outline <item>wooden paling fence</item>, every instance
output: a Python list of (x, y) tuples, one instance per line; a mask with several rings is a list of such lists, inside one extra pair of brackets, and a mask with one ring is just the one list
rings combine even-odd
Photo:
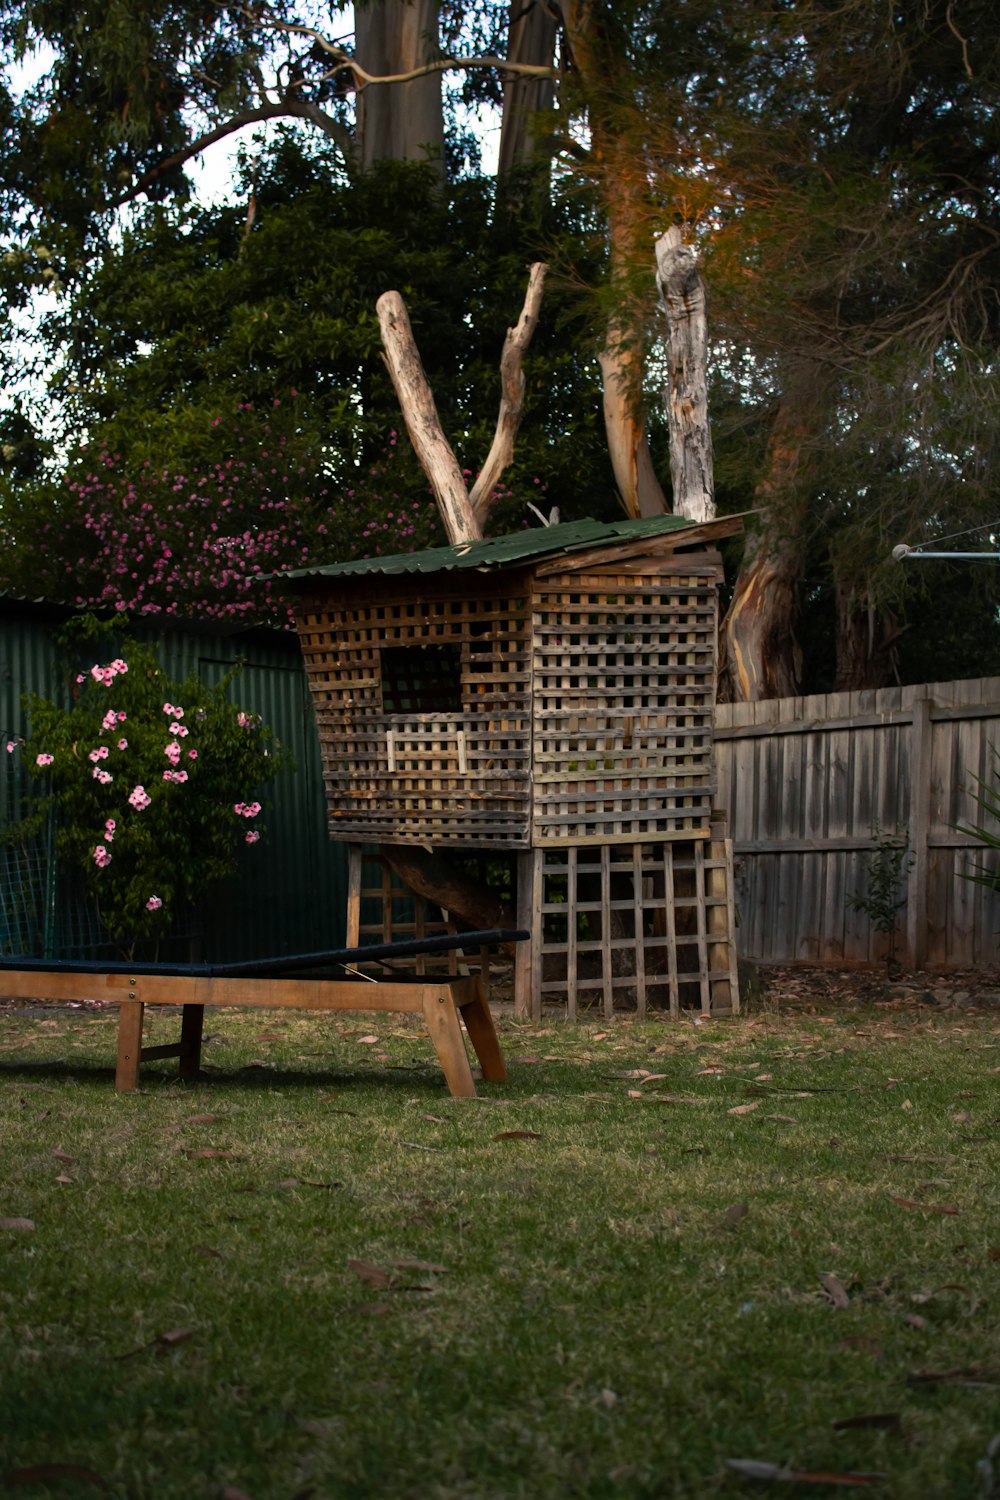
[(716, 735), (719, 805), (725, 812), (736, 858), (737, 945), (740, 956), (766, 963), (801, 961), (840, 963), (880, 962), (886, 944), (865, 913), (850, 909), (849, 898), (866, 894), (868, 863), (880, 837), (907, 834), (913, 860), (899, 894), (907, 896), (899, 921), (899, 955), (908, 968), (982, 967), (1000, 962), (1000, 895), (966, 879), (975, 864), (995, 865), (981, 845), (956, 829), (984, 821), (976, 799), (980, 781), (992, 783), (1000, 765), (1000, 678), (981, 679), (719, 706)]

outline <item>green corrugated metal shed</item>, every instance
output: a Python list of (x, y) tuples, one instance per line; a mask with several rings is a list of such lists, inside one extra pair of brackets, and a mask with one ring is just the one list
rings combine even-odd
[(588, 519), (535, 528), (473, 542), (409, 553), (363, 558), (336, 564), (298, 569), (283, 575), (291, 578), (334, 577), (374, 574), (424, 574), (463, 569), (494, 569), (526, 563), (559, 553), (570, 553), (620, 542), (625, 543), (681, 530), (704, 530), (696, 523), (674, 514), (651, 518), (604, 523)]

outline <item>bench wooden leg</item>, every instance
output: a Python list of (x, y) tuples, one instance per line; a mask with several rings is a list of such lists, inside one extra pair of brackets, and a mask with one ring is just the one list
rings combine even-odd
[(192, 1079), (199, 1076), (205, 1005), (190, 1004), (183, 1007), (182, 1013), (179, 1072), (181, 1079)]
[(477, 979), (477, 993), (476, 998), (461, 1005), (459, 1009), (486, 1080), (501, 1082), (506, 1081), (507, 1073), (492, 1015), (488, 1003), (486, 985), (480, 975)]
[(476, 1090), (454, 999), (449, 988), (439, 985), (427, 985), (421, 992), (423, 1015), (449, 1089), (453, 1097), (475, 1097)]
[(144, 1012), (144, 1004), (140, 1001), (130, 1000), (121, 1002), (119, 1012), (118, 1045), (115, 1086), (118, 1091), (132, 1091), (138, 1086)]

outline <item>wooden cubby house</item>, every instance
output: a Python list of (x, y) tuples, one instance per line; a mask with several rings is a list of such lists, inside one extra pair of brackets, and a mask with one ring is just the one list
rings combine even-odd
[(730, 845), (715, 813), (713, 747), (720, 559), (714, 543), (739, 528), (731, 519), (700, 525), (667, 516), (608, 524), (585, 521), (538, 528), (460, 546), (300, 570), (291, 575), (299, 634), (318, 724), (331, 837), (351, 845), (349, 943), (364, 937), (360, 892), (380, 902), (373, 928), (388, 937), (415, 931), (423, 916), (401, 918), (401, 894), (376, 858), (376, 885), (365, 884), (363, 846), (414, 844), (514, 867), (517, 923), (533, 933), (515, 961), (515, 1004), (523, 1015), (560, 1003), (573, 1016), (586, 1009), (727, 1012), (738, 1008)]

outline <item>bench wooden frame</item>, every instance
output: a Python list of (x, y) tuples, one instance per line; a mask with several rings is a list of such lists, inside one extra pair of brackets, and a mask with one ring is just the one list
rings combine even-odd
[[(22, 969), (13, 966), (22, 960), (0, 960), (0, 993), (11, 998), (81, 1001), (102, 1000), (119, 1005), (116, 1090), (129, 1092), (137, 1087), (142, 1062), (177, 1056), (181, 1079), (199, 1075), (205, 1007), (400, 1012), (422, 1015), (452, 1097), (476, 1097), (476, 1088), (463, 1035), (463, 1024), (486, 1080), (500, 1082), (506, 1080), (506, 1069), (481, 974), (423, 976), (392, 973), (386, 977), (285, 977), (248, 973), (155, 971), (140, 966), (130, 969), (120, 965), (48, 968), (40, 961)], [(142, 1047), (144, 1013), (147, 1006), (182, 1007), (180, 1040), (173, 1044)], [(352, 951), (354, 964), (368, 958), (364, 950)], [(417, 945), (401, 944), (395, 947), (411, 953)], [(426, 951), (440, 951), (440, 939)]]

